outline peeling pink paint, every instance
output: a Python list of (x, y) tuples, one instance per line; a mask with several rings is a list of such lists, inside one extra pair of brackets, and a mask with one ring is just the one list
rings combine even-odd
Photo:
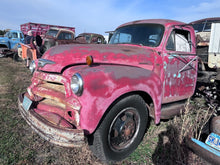
[[(35, 110), (38, 113), (44, 114), (42, 111), (53, 113), (56, 119), (48, 118), (52, 122), (57, 122), (59, 118), (63, 125), (73, 124), (77, 129), (81, 129), (88, 133), (92, 133), (96, 128), (103, 116), (117, 99), (126, 94), (142, 92), (147, 94), (152, 98), (154, 119), (156, 124), (160, 123), (161, 108), (162, 104), (169, 103), (181, 100), (186, 99), (193, 94), (195, 87), (197, 75), (197, 60), (195, 57), (195, 48), (192, 44), (190, 52), (182, 52), (171, 50), (167, 50), (166, 47), (169, 37), (174, 29), (187, 31), (190, 35), (190, 41), (195, 45), (195, 37), (193, 28), (180, 22), (166, 20), (144, 20), (127, 23), (119, 27), (135, 24), (152, 23), (162, 24), (165, 29), (161, 43), (156, 47), (150, 47), (138, 45), (125, 44), (105, 45), (60, 45), (51, 49), (44, 54), (42, 58), (54, 62), (54, 64), (47, 64), (42, 67), (37, 67), (32, 79), (32, 83), (28, 89), (30, 99), (37, 102), (40, 101), (36, 97), (51, 99), (57, 101), (60, 107), (65, 105), (64, 109), (48, 104), (47, 105), (39, 103)], [(70, 86), (72, 77), (75, 73), (79, 73), (82, 77), (84, 83), (82, 96), (76, 96), (72, 91)], [(40, 86), (45, 83), (58, 85), (61, 85), (64, 91), (60, 91)], [(93, 60), (93, 64), (89, 67), (86, 63), (86, 56), (92, 56)], [(66, 124), (63, 119), (67, 121)]]

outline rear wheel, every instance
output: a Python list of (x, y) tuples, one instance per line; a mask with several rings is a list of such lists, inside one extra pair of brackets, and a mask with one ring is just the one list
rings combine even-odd
[(133, 152), (137, 147), (141, 141), (145, 133), (146, 128), (148, 120), (148, 110), (145, 102), (140, 96), (136, 95), (132, 95), (118, 101), (111, 109), (93, 135), (89, 136), (89, 144), (91, 149), (96, 156), (100, 159), (105, 162), (112, 162), (119, 161), (125, 158)]

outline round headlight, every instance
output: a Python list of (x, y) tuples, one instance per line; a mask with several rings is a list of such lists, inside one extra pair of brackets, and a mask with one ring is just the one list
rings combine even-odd
[(83, 90), (83, 80), (80, 74), (78, 73), (77, 73), (73, 75), (71, 81), (71, 88), (74, 94), (77, 94), (75, 95), (80, 96), (82, 94)]
[(36, 66), (35, 61), (32, 61), (30, 64), (29, 68), (32, 74), (35, 70)]

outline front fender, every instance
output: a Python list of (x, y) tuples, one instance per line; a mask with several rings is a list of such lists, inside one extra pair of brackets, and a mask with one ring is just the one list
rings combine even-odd
[(0, 48), (10, 48), (10, 46), (8, 42), (0, 42)]
[(0, 47), (5, 47), (9, 48), (9, 39), (6, 37), (0, 37)]
[(83, 78), (84, 84), (84, 90), (82, 96), (78, 97), (78, 99), (83, 108), (80, 111), (80, 124), (81, 128), (87, 130), (90, 134), (95, 130), (99, 122), (105, 113), (114, 101), (124, 94), (136, 91), (142, 91), (148, 93), (151, 97), (154, 103), (155, 113), (155, 119), (158, 123), (160, 119), (160, 109), (162, 94), (162, 85), (160, 80), (158, 76), (150, 70), (145, 69), (137, 67), (126, 66), (108, 65), (98, 65), (100, 66), (88, 67), (83, 68), (85, 69), (80, 69), (80, 73)]

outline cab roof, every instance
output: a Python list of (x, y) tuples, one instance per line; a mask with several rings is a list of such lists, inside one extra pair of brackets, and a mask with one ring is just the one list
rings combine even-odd
[(183, 22), (173, 20), (165, 19), (146, 19), (144, 20), (139, 20), (133, 21), (123, 24), (118, 27), (119, 28), (123, 26), (133, 25), (136, 24), (160, 24), (166, 26), (179, 25), (186, 24)]
[(213, 17), (209, 18), (206, 18), (198, 20), (191, 22), (189, 23), (191, 24), (195, 24), (207, 22), (220, 22), (220, 17)]

